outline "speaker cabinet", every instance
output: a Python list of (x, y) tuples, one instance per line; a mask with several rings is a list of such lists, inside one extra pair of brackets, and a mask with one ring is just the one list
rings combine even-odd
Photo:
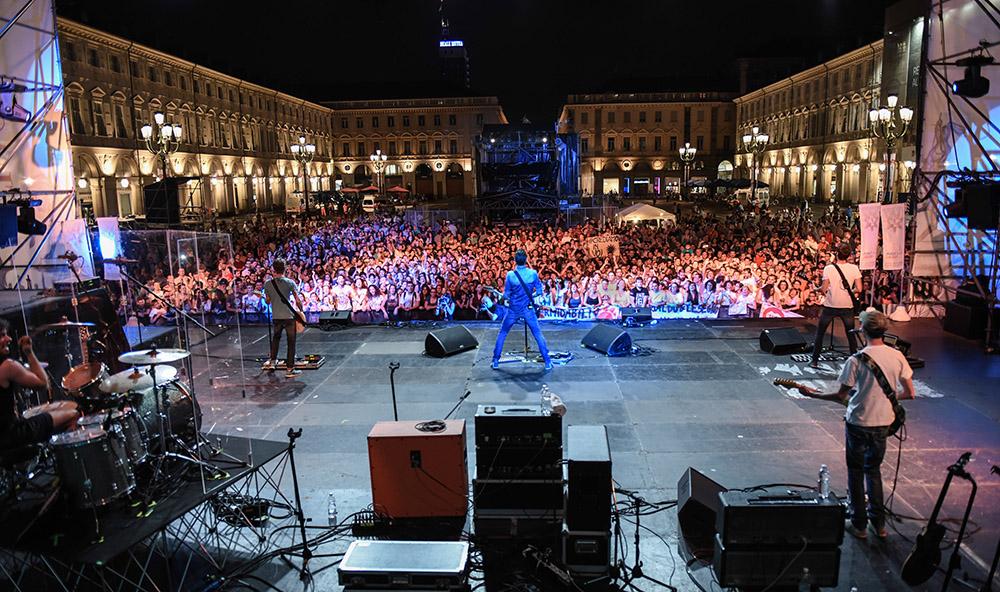
[(612, 463), (606, 427), (602, 425), (592, 426), (579, 426), (569, 426), (567, 433), (567, 493), (565, 503), (565, 518), (568, 529), (575, 531), (598, 531), (607, 533), (611, 527), (611, 512), (613, 504), (613, 496)]
[(632, 340), (628, 333), (613, 325), (597, 324), (592, 328), (582, 340), (581, 344), (586, 347), (600, 352), (610, 356), (621, 356), (630, 353), (632, 348)]
[(324, 311), (319, 314), (318, 322), (321, 329), (332, 329), (339, 326), (341, 327), (351, 325), (351, 311), (343, 311)]
[(778, 590), (795, 589), (801, 582), (804, 569), (808, 568), (813, 587), (835, 587), (838, 583), (840, 560), (840, 548), (836, 546), (815, 546), (810, 544), (793, 546), (769, 546), (727, 549), (723, 546), (720, 538), (715, 536), (713, 560), (713, 569), (721, 586), (749, 589), (772, 588)]
[(478, 341), (464, 325), (458, 325), (434, 331), (429, 332), (425, 339), (425, 353), (430, 356), (442, 358), (478, 347)]
[(762, 351), (776, 355), (784, 355), (801, 352), (806, 346), (808, 342), (801, 336), (796, 328), (792, 327), (778, 328), (764, 329), (759, 336), (760, 347)]
[(943, 329), (948, 332), (970, 339), (979, 339), (985, 335), (987, 321), (988, 309), (985, 304), (968, 304), (955, 301), (946, 302)]
[(177, 225), (181, 223), (180, 212), (180, 191), (179, 187), (192, 178), (188, 177), (169, 177), (162, 180), (143, 186), (143, 193), (146, 221), (148, 223), (156, 224)]
[(965, 189), (965, 200), (969, 229), (990, 230), (996, 230), (1000, 221), (1000, 184), (992, 183), (969, 184)]
[(631, 318), (635, 322), (642, 323), (652, 321), (652, 307), (621, 307), (621, 317), (623, 320)]
[(682, 536), (691, 543), (692, 548), (710, 548), (713, 544), (715, 534), (717, 514), (723, 509), (720, 494), (728, 490), (724, 487), (694, 468), (688, 467), (678, 482), (678, 521)]

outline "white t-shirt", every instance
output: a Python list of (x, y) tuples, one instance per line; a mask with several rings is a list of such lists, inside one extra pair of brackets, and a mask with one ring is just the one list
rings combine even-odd
[[(844, 283), (840, 275), (834, 265), (830, 264), (825, 267), (823, 273), (823, 279), (827, 280), (829, 287), (824, 297), (822, 305), (831, 308), (853, 308), (853, 303), (850, 295), (844, 287)], [(847, 285), (853, 288), (854, 282), (862, 277), (861, 272), (857, 265), (850, 263), (838, 263), (837, 266), (839, 267), (847, 281)]]
[[(839, 383), (854, 389), (849, 398), (845, 417), (848, 423), (860, 426), (870, 427), (889, 426), (895, 417), (889, 400), (868, 367), (855, 357), (850, 356), (840, 374)], [(913, 374), (911, 367), (902, 353), (896, 349), (883, 344), (865, 347), (862, 352), (866, 354), (879, 366), (889, 383), (899, 392), (900, 379), (912, 378)]]

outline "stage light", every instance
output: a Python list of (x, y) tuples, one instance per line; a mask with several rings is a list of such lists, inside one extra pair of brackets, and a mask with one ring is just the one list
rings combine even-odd
[(41, 204), (41, 200), (30, 200), (24, 205), (20, 206), (17, 217), (17, 228), (19, 233), (27, 235), (44, 235), (47, 229), (46, 224), (36, 221), (34, 207)]
[(976, 55), (970, 57), (961, 59), (957, 61), (957, 65), (965, 67), (963, 78), (952, 83), (952, 91), (955, 95), (972, 98), (977, 98), (982, 97), (988, 93), (990, 88), (990, 83), (989, 79), (982, 76), (981, 71), (982, 66), (991, 64), (995, 61), (992, 57), (984, 55)]

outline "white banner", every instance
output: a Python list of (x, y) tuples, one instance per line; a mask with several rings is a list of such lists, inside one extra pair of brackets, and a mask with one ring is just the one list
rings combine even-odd
[[(122, 256), (121, 239), (119, 227), (119, 222), (117, 217), (97, 217), (99, 239), (98, 240), (99, 249), (103, 260)], [(119, 266), (114, 264), (104, 263), (105, 281), (118, 281), (122, 279), (120, 272)]]
[(883, 239), (882, 251), (883, 255), (883, 270), (902, 270), (904, 265), (906, 218), (907, 204), (901, 203), (899, 204), (886, 205), (881, 208), (881, 219)]
[(619, 252), (620, 245), (618, 237), (610, 233), (606, 233), (601, 235), (589, 238), (586, 242), (586, 249), (589, 255), (593, 257), (607, 257), (609, 256), (616, 257)]
[(861, 233), (860, 248), (859, 268), (863, 270), (876, 269), (879, 239), (879, 213), (881, 205), (877, 203), (859, 204), (859, 213)]

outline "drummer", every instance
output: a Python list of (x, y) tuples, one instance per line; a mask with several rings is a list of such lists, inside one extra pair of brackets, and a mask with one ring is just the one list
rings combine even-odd
[(47, 441), (52, 434), (75, 428), (75, 424), (80, 414), (76, 403), (72, 401), (59, 401), (33, 408), (31, 416), (22, 418), (17, 416), (14, 393), (16, 387), (37, 388), (48, 388), (49, 384), (47, 375), (33, 351), (31, 338), (27, 335), (21, 337), (18, 344), (28, 364), (28, 368), (9, 357), (12, 338), (8, 333), (9, 325), (5, 320), (0, 319), (0, 451)]

